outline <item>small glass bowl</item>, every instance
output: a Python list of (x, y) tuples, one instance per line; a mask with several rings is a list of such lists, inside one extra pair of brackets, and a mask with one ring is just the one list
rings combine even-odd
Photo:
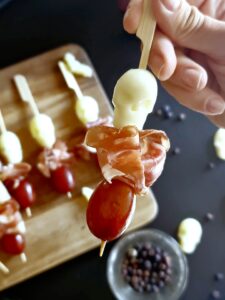
[[(127, 235), (118, 242), (112, 249), (107, 262), (107, 278), (111, 289), (113, 293), (118, 300), (178, 300), (184, 292), (187, 286), (189, 271), (187, 260), (176, 240), (167, 234), (155, 229), (151, 229), (134, 232)], [(145, 292), (141, 293), (135, 291), (124, 279), (121, 270), (123, 261), (127, 250), (138, 243), (144, 243), (149, 241), (153, 246), (158, 246), (169, 254), (171, 258), (172, 272), (171, 281), (168, 285), (161, 289), (159, 293), (149, 293)]]

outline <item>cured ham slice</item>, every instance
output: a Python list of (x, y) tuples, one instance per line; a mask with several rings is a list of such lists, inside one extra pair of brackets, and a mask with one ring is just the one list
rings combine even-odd
[(44, 148), (44, 149), (40, 154), (38, 158), (38, 161), (37, 166), (40, 172), (46, 177), (51, 177), (51, 171), (55, 170), (60, 167), (65, 163), (67, 163), (71, 162), (73, 158), (73, 154), (69, 152), (65, 143), (59, 140), (52, 146), (54, 147), (51, 148)]
[(107, 126), (97, 126), (88, 129), (84, 143), (90, 147), (96, 148), (99, 162), (104, 178), (110, 183), (114, 177), (132, 186), (136, 194), (143, 194), (146, 190), (146, 188), (151, 186), (155, 182), (162, 172), (166, 157), (166, 153), (170, 146), (168, 137), (163, 131), (151, 130), (143, 130), (139, 131), (135, 126), (126, 126), (120, 129)]
[(5, 181), (3, 180), (12, 179), (18, 179), (22, 177), (26, 177), (31, 170), (31, 166), (27, 163), (22, 162), (22, 163), (11, 164), (3, 165), (4, 164), (0, 163), (0, 180)]
[(10, 229), (15, 227), (21, 220), (21, 215), (19, 211), (19, 207), (18, 203), (14, 200), (10, 200), (0, 206), (0, 238)]

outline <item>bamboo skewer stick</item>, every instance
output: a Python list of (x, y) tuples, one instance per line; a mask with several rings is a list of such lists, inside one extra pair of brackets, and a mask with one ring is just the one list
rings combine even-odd
[(3, 272), (1, 273), (8, 274), (10, 273), (10, 271), (5, 264), (2, 264), (4, 263), (0, 261), (0, 270)]
[(25, 77), (25, 76), (18, 74), (19, 75), (15, 75), (14, 78), (13, 78), (18, 91), (22, 101), (29, 103), (29, 104), (34, 115), (35, 116), (39, 115), (40, 113), (34, 98), (31, 91), (28, 83)]
[(69, 88), (74, 91), (74, 92), (79, 100), (80, 100), (84, 98), (84, 96), (79, 86), (77, 81), (74, 76), (68, 69), (64, 62), (60, 61), (59, 60), (58, 65), (60, 70), (68, 87)]
[(20, 258), (23, 263), (26, 263), (27, 261), (27, 257), (25, 253), (24, 252), (20, 254)]
[(102, 257), (104, 252), (107, 241), (101, 241), (100, 252), (99, 251), (99, 256)]
[(30, 207), (27, 207), (25, 210), (26, 214), (29, 218), (32, 217), (32, 211)]
[(2, 113), (1, 109), (0, 111), (0, 129), (2, 133), (5, 133), (7, 131), (4, 119)]
[(151, 1), (149, 0), (144, 0), (143, 7), (143, 11), (140, 23), (137, 31), (136, 36), (142, 41), (143, 47), (139, 64), (139, 68), (142, 69), (146, 69), (148, 64), (149, 55), (154, 35), (156, 26), (156, 21), (151, 8)]

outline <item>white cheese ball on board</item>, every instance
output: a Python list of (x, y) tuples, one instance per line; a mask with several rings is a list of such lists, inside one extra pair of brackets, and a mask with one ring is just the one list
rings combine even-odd
[(78, 117), (81, 122), (85, 125), (89, 122), (93, 122), (97, 120), (99, 116), (99, 107), (97, 102), (93, 97), (87, 96), (85, 96), (80, 99), (77, 99), (76, 103), (75, 104), (75, 110)]
[(8, 163), (13, 163), (11, 164), (19, 163), (23, 160), (23, 156), (22, 147), (20, 141), (18, 137), (15, 133), (8, 131), (4, 131), (0, 136), (0, 149), (1, 155), (5, 158)]
[(45, 147), (50, 148), (53, 146), (56, 141), (55, 128), (52, 120), (48, 115), (42, 114), (38, 114), (38, 115), (33, 117), (30, 122), (29, 127), (30, 127), (30, 131), (33, 137), (41, 147)]
[(132, 69), (124, 73), (117, 82), (115, 86), (113, 95), (114, 115), (114, 126), (118, 128), (129, 125), (135, 125), (138, 129), (142, 129), (146, 120), (148, 114), (152, 112), (156, 101), (158, 91), (157, 82), (155, 78), (149, 71), (141, 69)]

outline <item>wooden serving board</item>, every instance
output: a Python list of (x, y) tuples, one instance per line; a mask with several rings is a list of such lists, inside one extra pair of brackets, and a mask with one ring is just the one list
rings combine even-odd
[[(0, 260), (11, 270), (8, 275), (0, 274), (0, 290), (4, 289), (42, 272), (98, 246), (100, 241), (91, 235), (86, 225), (85, 214), (87, 203), (80, 193), (80, 187), (85, 186), (94, 186), (101, 178), (101, 174), (95, 162), (89, 162), (79, 161), (73, 166), (77, 184), (76, 189), (71, 200), (54, 192), (47, 179), (43, 178), (35, 168), (35, 162), (40, 149), (31, 137), (27, 127), (31, 114), (29, 107), (24, 103), (20, 99), (12, 79), (15, 74), (25, 74), (41, 112), (46, 113), (53, 119), (57, 132), (57, 137), (69, 142), (83, 131), (83, 126), (78, 120), (74, 112), (74, 94), (68, 89), (58, 68), (57, 63), (67, 51), (73, 52), (79, 60), (93, 67), (85, 51), (79, 45), (66, 45), (2, 70), (0, 72), (0, 106), (8, 129), (17, 133), (22, 143), (24, 151), (24, 160), (34, 165), (30, 178), (36, 189), (38, 202), (32, 209), (33, 217), (29, 219), (23, 214), (26, 223), (27, 231), (26, 237), (27, 243), (26, 247), (27, 263), (22, 263), (18, 256), (8, 256), (0, 251)], [(90, 95), (97, 99), (100, 107), (100, 116), (105, 117), (112, 114), (112, 110), (106, 95), (98, 79), (95, 71), (94, 76), (90, 78), (79, 78), (78, 82), (85, 95)], [(151, 221), (155, 215), (156, 204), (153, 194), (150, 199), (144, 199), (138, 201), (135, 216), (130, 229), (139, 227)]]

